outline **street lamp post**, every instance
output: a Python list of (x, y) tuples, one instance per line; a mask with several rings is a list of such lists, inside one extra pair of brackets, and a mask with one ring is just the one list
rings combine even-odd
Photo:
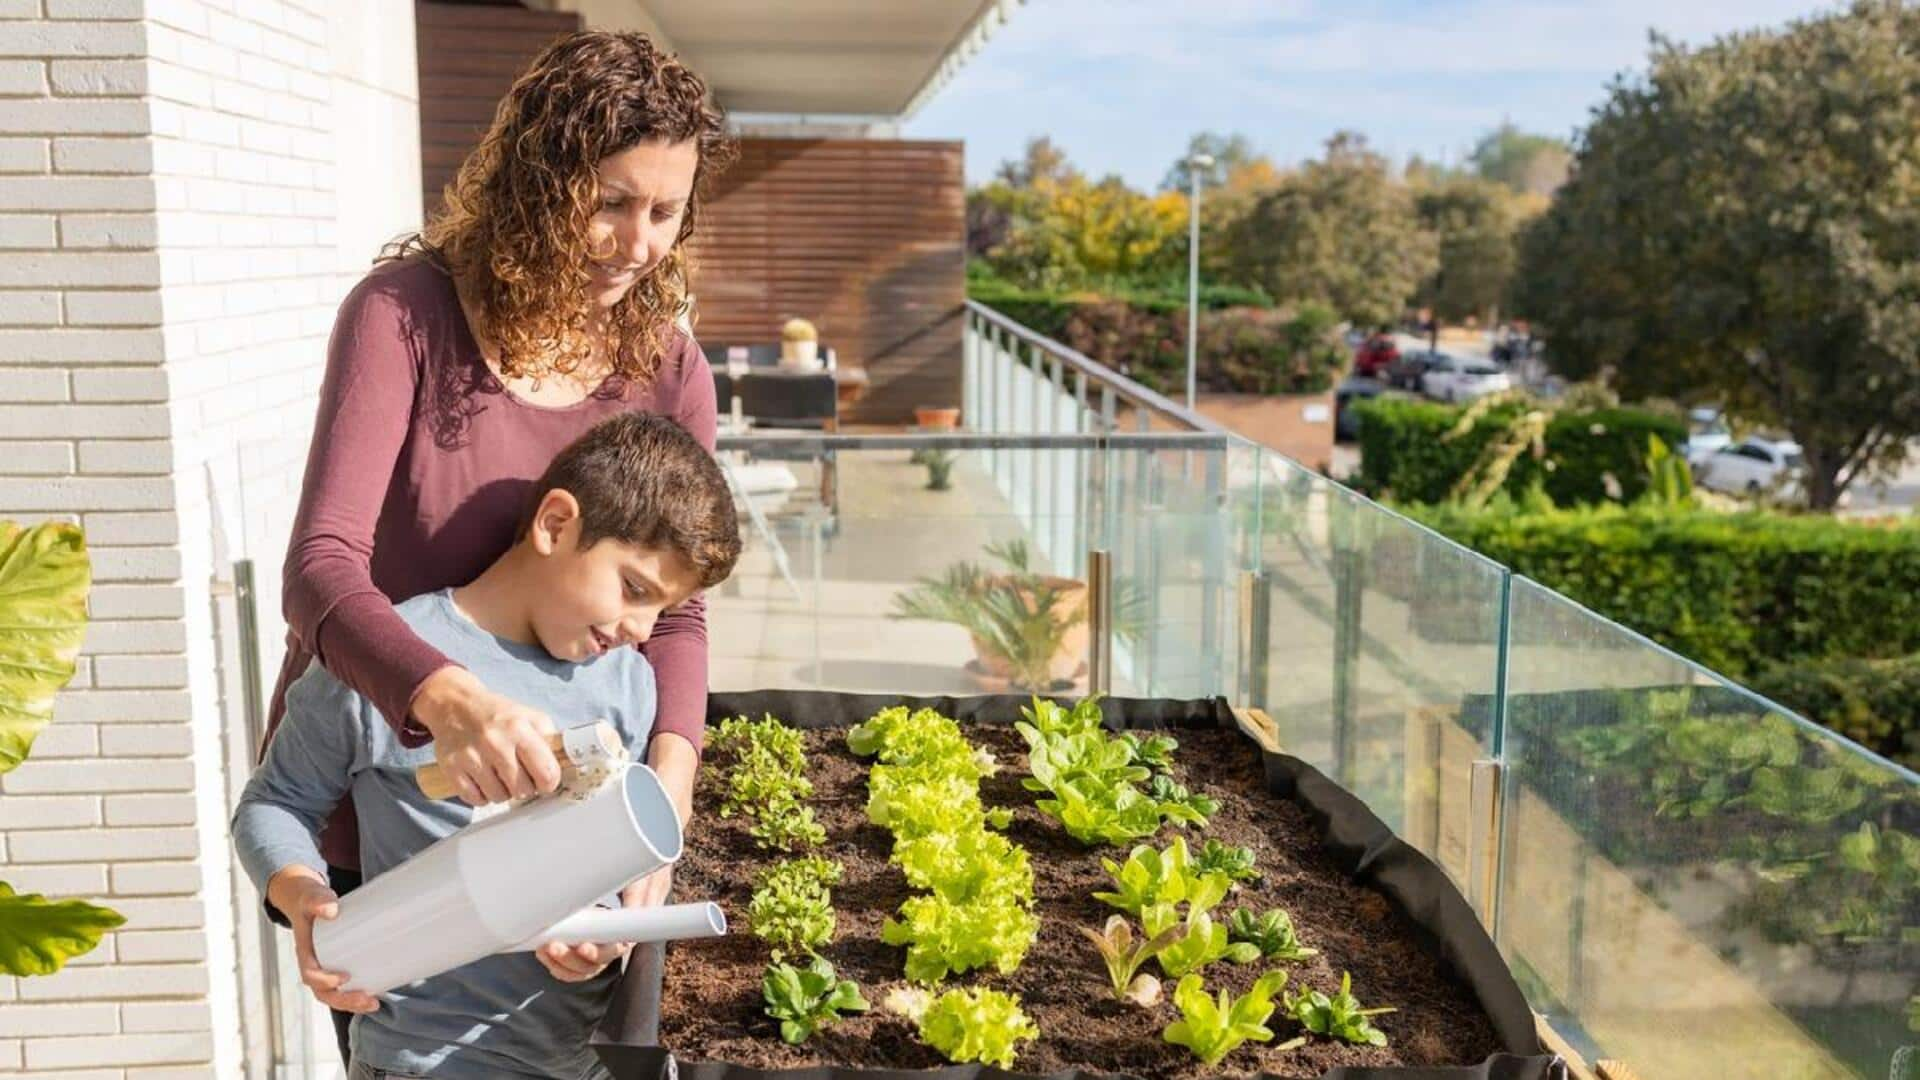
[(1196, 407), (1197, 381), (1198, 259), (1201, 172), (1214, 166), (1214, 158), (1205, 154), (1194, 154), (1187, 159), (1190, 181), (1189, 304), (1189, 322), (1187, 338), (1186, 406), (1191, 411)]

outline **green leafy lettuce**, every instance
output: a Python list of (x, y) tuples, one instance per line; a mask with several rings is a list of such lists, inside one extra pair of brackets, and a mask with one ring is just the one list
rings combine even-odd
[[(1207, 996), (1199, 975), (1188, 975), (1180, 980), (1174, 993), (1174, 1001), (1182, 1016), (1163, 1030), (1163, 1039), (1169, 1043), (1185, 1047), (1210, 1068), (1246, 1041), (1270, 1042), (1274, 1034), (1265, 1024), (1276, 1008), (1272, 998), (1286, 985), (1287, 973), (1276, 971), (1261, 976), (1247, 994), (1235, 997), (1223, 988), (1215, 998)], [(1282, 1045), (1279, 1049), (1291, 1049), (1304, 1043), (1305, 1039), (1296, 1039)]]

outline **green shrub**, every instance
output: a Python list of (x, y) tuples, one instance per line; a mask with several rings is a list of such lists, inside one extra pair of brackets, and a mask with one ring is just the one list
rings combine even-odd
[[(1448, 506), (1420, 506), (1401, 509), (1447, 536), (1711, 668), (1742, 681), (1776, 664), (1849, 657), (1898, 657), (1920, 652), (1920, 522), (1880, 528), (1823, 517), (1749, 513), (1723, 514), (1689, 508), (1612, 506), (1530, 513), (1498, 507), (1476, 512)], [(1371, 564), (1384, 570), (1413, 556), (1395, 547), (1412, 532), (1397, 531), (1372, 552)]]
[(1920, 769), (1920, 654), (1889, 660), (1870, 660), (1851, 657), (1770, 666), (1750, 678), (1751, 689), (1796, 711), (1886, 757)]
[[(1452, 440), (1443, 439), (1457, 424), (1466, 407), (1383, 397), (1359, 403), (1361, 466), (1355, 482), (1363, 490), (1411, 503), (1440, 503), (1481, 456), (1483, 450), (1525, 406), (1516, 402), (1493, 407), (1472, 429)], [(1635, 500), (1648, 486), (1646, 459), (1650, 434), (1677, 449), (1687, 436), (1684, 422), (1641, 410), (1615, 408), (1557, 414), (1546, 424), (1543, 460), (1524, 453), (1510, 471), (1503, 488), (1518, 499), (1537, 479), (1556, 504), (1564, 506)], [(1618, 495), (1609, 491), (1608, 475)]]

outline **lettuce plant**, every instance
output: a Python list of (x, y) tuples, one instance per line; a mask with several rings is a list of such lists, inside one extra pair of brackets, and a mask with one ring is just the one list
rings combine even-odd
[(1255, 946), (1262, 957), (1286, 961), (1298, 961), (1317, 954), (1317, 950), (1300, 946), (1290, 915), (1284, 909), (1274, 909), (1258, 915), (1249, 910), (1241, 909), (1233, 912), (1226, 923), (1232, 941), (1249, 943)]
[(1144, 737), (1132, 732), (1124, 732), (1118, 738), (1127, 746), (1134, 762), (1157, 770), (1165, 770), (1171, 768), (1173, 752), (1178, 748), (1178, 740), (1169, 735), (1155, 734)]
[(1011, 1068), (1020, 1043), (1036, 1040), (1041, 1032), (1022, 1010), (1019, 996), (983, 988), (949, 990), (936, 998), (924, 991), (912, 990), (896, 993), (888, 998), (889, 1007), (914, 1021), (923, 1040), (953, 1063), (980, 1062), (1005, 1069)]
[(1350, 973), (1343, 971), (1340, 991), (1332, 996), (1306, 988), (1286, 1001), (1287, 1010), (1310, 1032), (1331, 1036), (1358, 1045), (1386, 1046), (1387, 1037), (1370, 1023), (1369, 1017), (1394, 1011), (1391, 1007), (1364, 1009), (1350, 991)]
[(934, 985), (950, 975), (988, 966), (1005, 975), (1017, 969), (1037, 934), (1038, 920), (1022, 902), (1009, 896), (957, 902), (934, 892), (908, 898), (901, 906), (898, 919), (888, 919), (882, 926), (882, 939), (886, 944), (907, 946), (905, 973), (910, 981)]
[(1135, 939), (1131, 925), (1122, 915), (1110, 916), (1101, 932), (1083, 926), (1078, 929), (1096, 946), (1107, 969), (1115, 998), (1124, 1000), (1137, 990), (1135, 983), (1138, 970), (1181, 936), (1179, 928), (1168, 928), (1155, 937)]
[(1042, 812), (1060, 821), (1072, 837), (1086, 845), (1125, 843), (1152, 835), (1168, 817), (1186, 824), (1204, 824), (1212, 800), (1191, 794), (1165, 777), (1159, 789), (1169, 797), (1159, 798), (1138, 786), (1154, 779), (1151, 767), (1140, 763), (1139, 753), (1161, 756), (1168, 752), (1163, 743), (1148, 751), (1138, 737), (1111, 736), (1099, 725), (1097, 704), (1091, 698), (1068, 710), (1052, 702), (1037, 699), (1015, 726), (1028, 745), (1028, 765), (1032, 776), (1022, 781), (1026, 789), (1051, 795), (1036, 802)]
[(1095, 892), (1095, 898), (1140, 917), (1150, 937), (1180, 921), (1179, 904), (1188, 904), (1188, 914), (1211, 909), (1227, 895), (1231, 883), (1224, 874), (1199, 872), (1191, 859), (1184, 837), (1177, 837), (1162, 851), (1143, 844), (1134, 848), (1123, 865), (1104, 858), (1102, 864), (1115, 881), (1115, 891)]
[(1098, 702), (1098, 695), (1090, 695), (1068, 708), (1048, 699), (1034, 697), (1030, 706), (1021, 707), (1020, 712), (1027, 725), (1048, 736), (1076, 735), (1101, 732), (1103, 728), (1103, 714)]
[(817, 955), (807, 967), (797, 968), (789, 964), (777, 963), (769, 966), (763, 978), (763, 996), (768, 1016), (779, 1021), (782, 1039), (792, 1045), (801, 1044), (819, 1029), (840, 1019), (842, 1013), (865, 1012), (871, 1007), (852, 980), (838, 979), (832, 964)]
[(998, 834), (977, 828), (969, 831), (931, 833), (911, 840), (896, 841), (893, 858), (914, 888), (935, 892), (957, 903), (990, 897), (1010, 897), (1025, 904), (1033, 900), (1033, 875), (1027, 851)]
[[(1187, 975), (1178, 982), (1173, 999), (1181, 1014), (1181, 1019), (1170, 1024), (1163, 1032), (1164, 1041), (1187, 1048), (1208, 1067), (1215, 1065), (1246, 1041), (1269, 1042), (1274, 1034), (1265, 1024), (1276, 1008), (1272, 998), (1286, 984), (1286, 972), (1274, 971), (1261, 976), (1247, 994), (1237, 997), (1222, 989), (1215, 998), (1207, 996), (1199, 975)], [(1279, 1049), (1291, 1049), (1305, 1043), (1304, 1038), (1297, 1038), (1281, 1045)]]
[(1181, 978), (1219, 960), (1226, 960), (1236, 963), (1247, 963), (1261, 958), (1258, 947), (1250, 943), (1231, 941), (1228, 929), (1224, 924), (1216, 924), (1208, 912), (1201, 910), (1190, 914), (1184, 925), (1184, 932), (1160, 952), (1157, 958), (1162, 969), (1169, 977)]

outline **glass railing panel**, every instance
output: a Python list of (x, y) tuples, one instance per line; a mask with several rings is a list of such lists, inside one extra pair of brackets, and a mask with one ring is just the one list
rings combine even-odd
[(1533, 1000), (1558, 1030), (1596, 1055), (1624, 1060), (1649, 1080), (1701, 1077), (1886, 1077), (1902, 1045), (1916, 1042), (1907, 1014), (1920, 969), (1920, 784), (1915, 777), (1525, 578), (1514, 579), (1505, 735), (1507, 769), (1498, 940)]
[(1466, 884), (1469, 852), (1492, 838), (1473, 832), (1472, 763), (1493, 753), (1493, 690), (1498, 685), (1503, 568), (1275, 454), (1263, 458), (1258, 580), (1265, 617), (1265, 669), (1254, 676), (1265, 692), (1253, 700), (1275, 719), (1284, 745), (1366, 800), (1388, 825)]

